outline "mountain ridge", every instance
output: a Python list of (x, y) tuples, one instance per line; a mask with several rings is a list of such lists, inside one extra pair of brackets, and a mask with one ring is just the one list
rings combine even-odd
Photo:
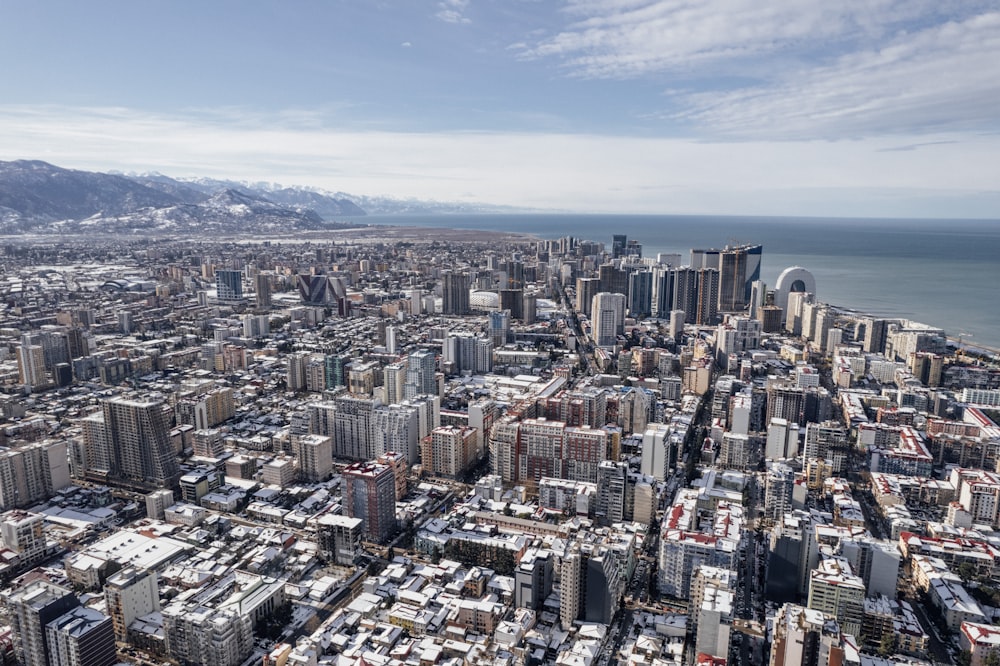
[(268, 233), (350, 228), (365, 224), (361, 218), (370, 215), (521, 213), (530, 211), (522, 208), (473, 203), (445, 202), (375, 196), (358, 196), (318, 188), (211, 178), (177, 178), (158, 173), (106, 173), (64, 168), (39, 160), (0, 161), (0, 234), (110, 233), (115, 234), (199, 234)]

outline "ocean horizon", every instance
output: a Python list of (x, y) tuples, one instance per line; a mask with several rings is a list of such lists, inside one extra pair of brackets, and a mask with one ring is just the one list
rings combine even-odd
[(659, 253), (679, 253), (686, 264), (691, 248), (716, 248), (734, 244), (762, 244), (762, 279), (771, 289), (781, 271), (790, 266), (803, 266), (817, 278), (817, 300), (839, 307), (891, 318), (904, 318), (943, 328), (950, 337), (960, 337), (969, 344), (1000, 348), (1000, 220), (974, 219), (934, 219), (788, 217), (683, 215), (535, 214), (444, 214), (440, 215), (390, 215), (355, 218), (356, 222), (376, 225), (413, 226), (509, 232), (551, 239), (566, 236), (601, 242), (610, 247), (612, 234), (622, 234), (642, 244), (644, 257), (655, 257)]

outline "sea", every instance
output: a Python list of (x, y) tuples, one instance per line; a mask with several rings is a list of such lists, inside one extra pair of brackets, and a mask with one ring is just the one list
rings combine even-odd
[(622, 234), (641, 243), (644, 257), (655, 257), (659, 253), (679, 253), (686, 264), (691, 248), (718, 248), (734, 244), (762, 244), (762, 279), (771, 289), (782, 269), (800, 265), (815, 275), (817, 300), (842, 308), (892, 318), (904, 318), (943, 328), (950, 337), (959, 338), (968, 345), (1000, 350), (1000, 220), (813, 218), (777, 218), (720, 216), (536, 214), (371, 215), (355, 221), (371, 224), (499, 231), (534, 235), (547, 240), (566, 236), (601, 242), (610, 249), (613, 234)]

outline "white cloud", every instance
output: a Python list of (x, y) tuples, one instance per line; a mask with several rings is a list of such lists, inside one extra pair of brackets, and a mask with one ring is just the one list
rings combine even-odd
[(567, 5), (566, 13), (575, 19), (565, 30), (525, 51), (527, 57), (558, 56), (572, 72), (589, 77), (626, 78), (709, 63), (785, 51), (800, 52), (815, 48), (823, 43), (877, 38), (911, 20), (935, 15), (941, 5), (927, 0), (774, 0), (764, 3), (754, 0), (571, 0)]
[(969, 129), (996, 129), (995, 110), (1000, 99), (1000, 82), (995, 75), (1000, 56), (1000, 14), (985, 11), (996, 4), (972, 0), (965, 2), (937, 2), (933, 0), (778, 0), (762, 3), (757, 0), (569, 0), (566, 9), (569, 25), (556, 35), (518, 50), (525, 59), (555, 59), (570, 75), (592, 78), (647, 78), (670, 81), (666, 99), (677, 106), (662, 113), (666, 118), (687, 120), (706, 131), (751, 137), (838, 138), (876, 135), (883, 132), (920, 132)]
[[(0, 159), (40, 158), (62, 166), (99, 170), (158, 171), (174, 176), (208, 176), (312, 186), (361, 194), (444, 200), (470, 200), (509, 205), (591, 211), (740, 214), (794, 214), (941, 215), (941, 206), (952, 202), (951, 215), (1000, 216), (1000, 172), (995, 167), (995, 155), (1000, 153), (1000, 136), (985, 136), (972, 143), (955, 134), (846, 141), (752, 141), (705, 143), (679, 139), (655, 139), (584, 134), (459, 132), (437, 133), (370, 132), (326, 129), (318, 122), (298, 122), (309, 115), (289, 112), (272, 117), (246, 116), (231, 108), (211, 116), (166, 117), (118, 108), (104, 109), (0, 106)], [(891, 150), (922, 143), (919, 151)], [(939, 208), (928, 208), (930, 198)]]
[(438, 3), (439, 11), (434, 15), (441, 20), (450, 23), (456, 23), (466, 24), (471, 23), (471, 19), (464, 15), (469, 3), (468, 0), (444, 0)]
[(680, 116), (729, 134), (791, 138), (826, 136), (860, 136), (952, 130), (997, 130), (997, 108), (1000, 104), (1000, 80), (996, 75), (996, 63), (1000, 63), (1000, 13), (991, 13), (898, 36), (880, 48), (844, 55), (830, 65), (804, 69), (787, 74), (780, 83), (731, 91), (699, 93), (681, 96), (681, 103), (688, 110)]

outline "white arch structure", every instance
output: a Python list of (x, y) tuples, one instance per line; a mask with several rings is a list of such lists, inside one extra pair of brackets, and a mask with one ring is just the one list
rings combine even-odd
[(816, 285), (814, 276), (805, 268), (798, 266), (793, 266), (782, 271), (777, 280), (775, 287), (775, 305), (787, 311), (788, 295), (792, 292), (807, 292), (816, 295)]

